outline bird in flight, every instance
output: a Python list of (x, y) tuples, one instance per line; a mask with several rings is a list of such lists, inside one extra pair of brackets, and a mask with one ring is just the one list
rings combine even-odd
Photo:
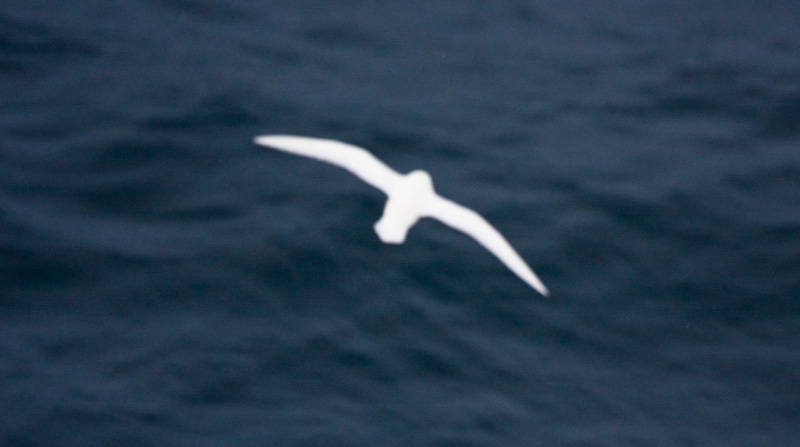
[(492, 253), (522, 280), (544, 296), (549, 294), (548, 289), (501, 234), (477, 212), (438, 195), (434, 190), (431, 177), (426, 171), (416, 170), (404, 175), (389, 167), (364, 148), (335, 140), (286, 135), (265, 135), (254, 138), (255, 144), (319, 160), (344, 168), (387, 195), (387, 200), (382, 217), (373, 226), (381, 241), (388, 244), (403, 244), (408, 231), (420, 218), (427, 217), (437, 219), (445, 224), (470, 236)]

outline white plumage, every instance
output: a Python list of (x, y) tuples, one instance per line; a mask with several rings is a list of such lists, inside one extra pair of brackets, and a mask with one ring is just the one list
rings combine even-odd
[(403, 175), (393, 170), (363, 148), (334, 140), (284, 135), (267, 135), (256, 137), (254, 141), (260, 145), (321, 160), (341, 167), (351, 172), (369, 184), (383, 191), (388, 197), (383, 214), (373, 228), (384, 243), (399, 244), (404, 242), (409, 229), (422, 217), (434, 218), (470, 236), (491, 252), (519, 277), (533, 288), (545, 296), (549, 294), (548, 289), (500, 233), (480, 215), (472, 210), (440, 196), (435, 192), (430, 174), (420, 169)]

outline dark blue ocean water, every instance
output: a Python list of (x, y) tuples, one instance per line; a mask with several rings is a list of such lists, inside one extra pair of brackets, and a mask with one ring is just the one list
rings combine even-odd
[[(800, 82), (800, 9), (795, 1), (414, 1), (407, 2), (202, 0), (80, 1), (4, 0), (0, 6), (0, 446), (800, 446)], [(511, 242), (552, 290), (550, 299), (539, 296), (472, 240), (433, 221), (420, 222), (401, 246), (382, 245), (371, 228), (382, 212), (384, 196), (341, 169), (255, 146), (251, 138), (262, 133), (290, 133), (334, 138), (362, 145), (402, 172), (422, 167), (432, 173), (438, 191), (484, 214)]]

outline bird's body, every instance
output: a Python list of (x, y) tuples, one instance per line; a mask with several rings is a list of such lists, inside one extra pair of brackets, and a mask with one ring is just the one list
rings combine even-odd
[(407, 232), (421, 217), (425, 217), (427, 210), (431, 207), (431, 202), (436, 196), (430, 175), (426, 172), (421, 170), (416, 170), (402, 177), (394, 182), (389, 191), (387, 200), (382, 218), (374, 226), (375, 231), (384, 243), (401, 244), (405, 241)]
[(499, 232), (481, 216), (474, 211), (442, 197), (435, 192), (430, 174), (421, 170), (416, 170), (404, 175), (391, 169), (363, 148), (333, 140), (284, 135), (267, 135), (254, 138), (257, 144), (288, 152), (313, 158), (339, 166), (353, 173), (369, 184), (383, 191), (388, 196), (382, 217), (376, 223), (374, 228), (381, 241), (392, 244), (400, 244), (404, 242), (409, 229), (422, 217), (434, 218), (472, 237), (497, 257), (519, 277), (537, 291), (546, 296), (550, 293), (541, 281)]

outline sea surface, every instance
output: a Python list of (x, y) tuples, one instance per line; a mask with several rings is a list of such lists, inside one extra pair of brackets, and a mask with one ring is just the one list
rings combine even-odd
[[(4, 0), (0, 5), (0, 446), (615, 446), (800, 446), (800, 12), (797, 1), (447, 1), (88, 0), (84, 1)], [(284, 133), (333, 138), (364, 146), (397, 170), (428, 169), (439, 193), (479, 211), (502, 232), (553, 292), (548, 299), (536, 293), (470, 238), (429, 219), (412, 228), (405, 245), (382, 245), (371, 227), (382, 213), (385, 196), (342, 169), (254, 145), (254, 135)]]

